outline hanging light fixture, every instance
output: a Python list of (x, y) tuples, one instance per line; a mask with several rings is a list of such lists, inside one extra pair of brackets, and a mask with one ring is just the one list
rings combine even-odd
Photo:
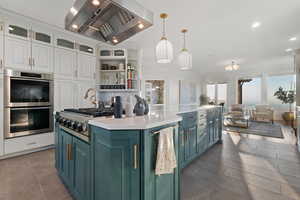
[(167, 40), (165, 30), (165, 19), (169, 16), (165, 13), (162, 13), (159, 17), (163, 19), (163, 35), (161, 39), (157, 45), (156, 48), (156, 54), (157, 62), (160, 63), (170, 63), (173, 59), (173, 45)]
[(232, 64), (227, 66), (225, 66), (225, 70), (228, 71), (235, 71), (239, 69), (241, 67), (233, 61), (232, 60)]
[(184, 44), (182, 49), (180, 53), (179, 54), (178, 59), (178, 63), (180, 67), (181, 70), (188, 70), (192, 68), (192, 56), (188, 51), (186, 47), (186, 37), (187, 29), (183, 29), (181, 32), (183, 33), (184, 40)]

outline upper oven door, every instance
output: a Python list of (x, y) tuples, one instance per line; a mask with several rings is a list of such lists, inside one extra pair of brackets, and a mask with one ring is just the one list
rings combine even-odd
[(5, 96), (4, 105), (7, 107), (13, 107), (36, 106), (47, 106), (52, 105), (53, 97), (53, 82), (48, 80), (32, 79), (14, 77), (10, 77), (6, 76), (5, 79)]

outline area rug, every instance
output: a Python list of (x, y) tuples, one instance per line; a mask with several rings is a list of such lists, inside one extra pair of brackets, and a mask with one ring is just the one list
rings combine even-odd
[(228, 126), (224, 126), (224, 130), (227, 131), (232, 132), (236, 132), (244, 134), (251, 134), (269, 137), (278, 138), (284, 138), (283, 135), (282, 130), (280, 125), (275, 123), (273, 124), (269, 122), (250, 122), (250, 124), (248, 128), (243, 128)]

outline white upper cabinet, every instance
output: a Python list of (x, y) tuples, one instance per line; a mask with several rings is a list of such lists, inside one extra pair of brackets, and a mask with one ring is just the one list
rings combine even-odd
[(34, 71), (47, 72), (53, 72), (53, 49), (51, 46), (45, 45), (38, 43), (33, 42), (32, 45), (32, 67)]
[(5, 35), (16, 38), (24, 40), (30, 40), (30, 33), (31, 33), (29, 24), (28, 23), (24, 23), (19, 20), (18, 21), (10, 20), (6, 20), (5, 23)]
[(78, 77), (76, 78), (83, 80), (95, 80), (95, 74), (96, 62), (96, 58), (93, 56), (88, 55), (80, 53), (79, 52), (77, 57), (78, 61)]
[(76, 52), (74, 51), (69, 50), (61, 48), (55, 48), (55, 71), (54, 71), (57, 77), (62, 78), (69, 79), (73, 79), (75, 75), (76, 71)]
[(4, 28), (4, 24), (0, 22), (0, 73), (4, 72), (3, 71), (4, 65), (4, 38), (3, 34)]
[(22, 70), (31, 70), (31, 53), (30, 42), (27, 40), (19, 39), (12, 37), (5, 37), (5, 66), (9, 68), (17, 69)]

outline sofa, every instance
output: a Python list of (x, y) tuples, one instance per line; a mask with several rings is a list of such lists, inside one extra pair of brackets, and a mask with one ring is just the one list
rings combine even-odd
[(254, 110), (252, 111), (253, 113), (253, 120), (258, 121), (269, 121), (273, 123), (274, 123), (274, 110), (268, 105), (256, 105)]

